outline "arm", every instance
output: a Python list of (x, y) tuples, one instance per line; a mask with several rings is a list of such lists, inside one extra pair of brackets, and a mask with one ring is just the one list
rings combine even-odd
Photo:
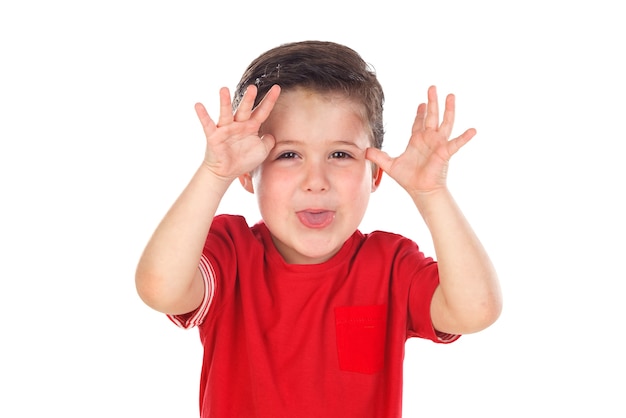
[(476, 134), (475, 129), (469, 129), (456, 138), (449, 140), (454, 120), (455, 104), (453, 95), (447, 96), (443, 121), (439, 126), (437, 94), (434, 86), (428, 89), (428, 104), (421, 104), (418, 108), (409, 143), (404, 153), (394, 159), (378, 149), (368, 148), (367, 158), (378, 165), (408, 192), (431, 233), (439, 267), (440, 284), (435, 292), (431, 305), (431, 314), (434, 327), (440, 331), (453, 334), (465, 334), (479, 331), (491, 325), (500, 315), (502, 303), (497, 275), (485, 250), (450, 193), (446, 185), (446, 175), (450, 158)]
[(259, 105), (252, 110), (257, 91), (255, 86), (250, 86), (234, 115), (231, 109), (230, 93), (227, 88), (220, 89), (220, 116), (217, 124), (210, 118), (203, 105), (197, 103), (196, 111), (206, 136), (206, 150), (204, 160), (186, 187), (159, 224), (149, 241), (138, 263), (135, 278), (138, 293), (144, 302), (156, 310), (169, 314), (183, 314), (194, 310), (200, 305), (205, 290), (198, 266), (208, 233), (219, 204), (226, 191), (234, 179), (256, 168), (265, 158), (274, 145), (274, 139), (270, 136), (259, 138), (258, 133), (259, 127), (269, 115), (280, 93), (279, 86), (273, 87)]

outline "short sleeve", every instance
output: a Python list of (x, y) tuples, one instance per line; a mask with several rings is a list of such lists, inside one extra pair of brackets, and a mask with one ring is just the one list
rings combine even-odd
[(204, 284), (204, 296), (201, 305), (195, 310), (189, 313), (178, 315), (167, 315), (169, 319), (181, 328), (188, 329), (201, 325), (204, 321), (214, 298), (216, 287), (216, 277), (215, 272), (211, 264), (204, 254), (200, 258), (199, 268)]
[(439, 284), (438, 263), (430, 258), (425, 258), (423, 266), (420, 268), (418, 273), (414, 275), (409, 291), (408, 307), (409, 317), (409, 325), (408, 336), (428, 339), (434, 342), (447, 344), (456, 341), (461, 335), (443, 333), (436, 330), (433, 325), (430, 311), (433, 295)]

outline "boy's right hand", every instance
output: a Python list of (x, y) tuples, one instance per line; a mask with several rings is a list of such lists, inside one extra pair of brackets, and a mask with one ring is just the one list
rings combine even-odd
[(268, 117), (280, 94), (280, 88), (277, 84), (271, 88), (258, 106), (252, 110), (257, 93), (256, 85), (249, 85), (237, 110), (233, 113), (229, 89), (225, 87), (220, 89), (220, 115), (217, 125), (211, 118), (203, 105), (199, 102), (194, 106), (206, 136), (206, 149), (204, 161), (204, 165), (213, 175), (227, 182), (231, 182), (239, 176), (250, 172), (263, 162), (275, 144), (274, 138), (270, 135), (259, 136), (259, 129), (261, 125)]

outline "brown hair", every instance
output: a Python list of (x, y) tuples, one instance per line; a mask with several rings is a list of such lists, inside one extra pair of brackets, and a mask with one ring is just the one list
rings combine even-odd
[(244, 73), (234, 92), (233, 109), (237, 108), (247, 87), (253, 84), (257, 86), (258, 92), (254, 106), (258, 104), (273, 85), (278, 84), (284, 92), (299, 87), (305, 88), (322, 93), (338, 92), (363, 105), (372, 135), (372, 146), (381, 149), (384, 135), (383, 120), (383, 110), (384, 96), (383, 91), (372, 66), (365, 62), (357, 52), (350, 48), (333, 42), (315, 41), (302, 41), (283, 44), (267, 51), (252, 61)]

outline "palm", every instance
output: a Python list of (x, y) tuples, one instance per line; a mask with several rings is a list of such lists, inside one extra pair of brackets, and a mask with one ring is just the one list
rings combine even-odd
[(419, 104), (410, 139), (406, 149), (402, 154), (394, 158), (379, 150), (368, 149), (368, 158), (378, 165), (391, 177), (410, 193), (420, 193), (429, 192), (445, 186), (448, 164), (452, 156), (475, 135), (475, 129), (469, 129), (459, 136), (453, 139), (449, 139), (453, 127), (455, 107), (453, 95), (447, 95), (444, 114), (440, 125), (436, 88), (433, 86), (428, 89), (428, 104)]
[(268, 117), (281, 91), (278, 87), (272, 88), (258, 106), (253, 111), (252, 107), (257, 93), (255, 86), (250, 86), (244, 96), (236, 112), (232, 113), (230, 95), (227, 88), (220, 89), (220, 116), (216, 125), (202, 104), (196, 104), (196, 111), (204, 130), (207, 141), (207, 146), (205, 154), (205, 165), (216, 175), (222, 178), (231, 180), (241, 175), (251, 171), (264, 161), (274, 144), (273, 138), (268, 137), (261, 139), (258, 134), (260, 126)]

